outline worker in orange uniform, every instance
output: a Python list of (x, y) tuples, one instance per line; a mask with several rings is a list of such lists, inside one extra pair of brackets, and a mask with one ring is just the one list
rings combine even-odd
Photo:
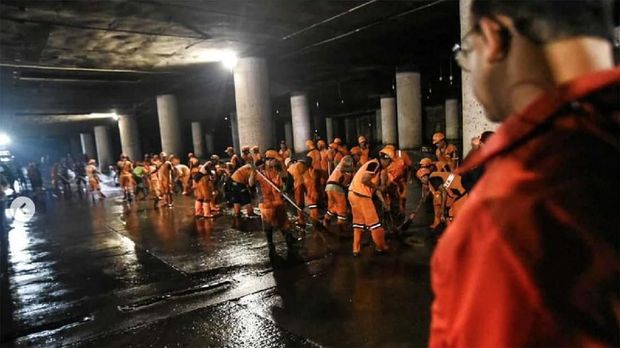
[(429, 158), (422, 158), (419, 163), (420, 167), (416, 172), (416, 176), (420, 182), (422, 186), (422, 195), (425, 196), (430, 193), (429, 184), (429, 177), (432, 172), (435, 171), (433, 164), (433, 161)]
[(251, 193), (255, 185), (255, 169), (254, 164), (250, 163), (242, 166), (235, 171), (231, 176), (230, 201), (233, 203), (234, 217), (241, 217), (241, 208), (246, 207), (246, 213), (248, 217), (254, 217), (258, 216), (254, 212), (251, 203), (252, 200)]
[(432, 172), (429, 177), (430, 189), (433, 194), (433, 204), (435, 211), (435, 218), (431, 229), (437, 229), (442, 224), (446, 226), (452, 222), (467, 199), (468, 195), (461, 182), (461, 176), (453, 173), (445, 172)]
[(211, 203), (213, 199), (213, 178), (211, 173), (213, 169), (213, 163), (209, 161), (199, 167), (199, 171), (191, 178), (194, 182), (195, 209), (194, 212), (196, 218), (206, 218), (210, 219), (214, 217), (211, 210)]
[(327, 144), (323, 139), (317, 141), (317, 148), (319, 152), (320, 156), (320, 187), (323, 188), (326, 186), (327, 179), (331, 173), (329, 166), (329, 152), (327, 148)]
[(306, 146), (308, 151), (306, 156), (310, 158), (311, 162), (312, 171), (310, 171), (308, 175), (311, 175), (315, 181), (308, 190), (316, 191), (317, 197), (314, 201), (315, 206), (323, 196), (324, 184), (327, 180), (326, 175), (327, 177), (326, 171), (324, 175), (323, 172), (322, 157), (320, 151), (312, 140), (306, 140)]
[[(317, 205), (319, 197), (317, 176), (312, 165), (312, 160), (310, 157), (306, 157), (289, 165), (287, 171), (291, 175), (293, 182), (293, 187), (295, 202), (302, 208), (307, 207), (310, 211), (310, 215), (314, 220), (318, 219), (318, 205)], [(305, 216), (302, 211), (299, 211), (297, 224), (301, 226), (305, 226), (306, 222)]]
[(101, 199), (107, 198), (101, 191), (99, 174), (98, 170), (96, 166), (96, 159), (90, 159), (85, 169), (86, 174), (88, 178), (89, 186), (89, 193), (91, 194), (91, 198), (94, 203), (95, 199), (95, 194), (96, 192)]
[(251, 153), (251, 147), (249, 146), (243, 146), (241, 149), (241, 160), (244, 165), (247, 164), (253, 164), (254, 160)]
[(162, 163), (160, 158), (158, 154), (154, 154), (150, 160), (150, 164), (147, 168), (148, 172), (149, 192), (153, 201), (153, 206), (158, 208), (158, 204), (162, 197), (161, 192), (161, 188), (159, 178), (159, 168)]
[(135, 181), (133, 177), (133, 164), (130, 160), (129, 157), (122, 153), (120, 159), (117, 163), (117, 165), (120, 175), (119, 180), (121, 189), (123, 192), (123, 201), (131, 202), (133, 193), (135, 188)]
[(191, 189), (193, 185), (193, 177), (198, 173), (200, 169), (200, 165), (198, 157), (196, 157), (193, 153), (189, 153), (188, 156), (188, 165), (187, 165), (190, 171), (190, 178), (189, 183), (190, 187), (189, 188)]
[(350, 154), (349, 150), (347, 149), (345, 145), (342, 144), (342, 140), (339, 138), (335, 138), (333, 142), (329, 145), (330, 150), (329, 154), (329, 158), (332, 162), (331, 165), (335, 168), (343, 157)]
[(287, 215), (285, 203), (280, 193), (284, 188), (284, 179), (286, 172), (282, 164), (282, 160), (279, 155), (275, 150), (270, 150), (265, 153), (265, 161), (259, 161), (257, 164), (257, 169), (262, 175), (256, 175), (257, 186), (259, 191), (259, 208), (261, 213), (263, 228), (268, 245), (270, 255), (273, 256), (276, 252), (273, 240), (273, 233), (274, 229), (280, 230), (286, 242), (289, 253), (293, 251), (295, 239), (291, 231), (291, 225)]
[(252, 159), (254, 163), (258, 161), (263, 159), (263, 155), (261, 154), (259, 146), (253, 146), (251, 149), (251, 153)]
[(233, 147), (227, 147), (225, 151), (225, 152), (230, 158), (229, 162), (232, 164), (233, 171), (239, 168), (241, 165), (239, 156), (235, 153), (235, 151)]
[(291, 153), (287, 146), (285, 141), (281, 141), (280, 144), (279, 157), (282, 161), (282, 164), (284, 160), (291, 157)]
[(352, 211), (354, 236), (353, 241), (353, 255), (358, 256), (360, 252), (362, 234), (364, 230), (370, 230), (377, 253), (385, 253), (388, 249), (385, 240), (385, 232), (373, 203), (372, 198), (375, 193), (382, 204), (384, 209), (389, 211), (389, 207), (386, 203), (382, 193), (386, 189), (387, 177), (386, 170), (392, 161), (395, 155), (394, 150), (387, 148), (383, 148), (379, 154), (379, 159), (374, 159), (367, 162), (356, 172), (349, 187), (349, 192), (348, 196)]
[(388, 189), (387, 191), (390, 201), (395, 200), (398, 202), (399, 215), (405, 215), (406, 210), (407, 192), (407, 186), (410, 179), (411, 172), (410, 169), (413, 163), (407, 153), (401, 150), (396, 150), (395, 145), (386, 145), (385, 148), (394, 151), (395, 156), (389, 167), (387, 168), (388, 182)]
[(158, 177), (160, 190), (163, 200), (162, 207), (166, 207), (170, 208), (173, 207), (172, 187), (175, 180), (175, 169), (171, 161), (176, 157), (173, 155), (168, 156), (165, 152), (160, 153), (160, 157), (163, 163), (159, 166), (158, 171)]
[(366, 137), (362, 135), (358, 137), (358, 145), (350, 149), (352, 156), (355, 152), (358, 157), (359, 155), (359, 159), (355, 160), (359, 163), (360, 166), (366, 163), (369, 159), (370, 154), (370, 150)]
[(438, 162), (442, 162), (448, 165), (449, 169), (444, 171), (452, 171), (457, 168), (458, 156), (457, 150), (456, 146), (447, 143), (444, 133), (438, 132), (433, 134), (432, 141), (436, 148), (436, 157)]
[(327, 211), (323, 219), (323, 223), (325, 227), (329, 226), (333, 218), (336, 218), (340, 234), (344, 236), (345, 230), (345, 225), (347, 218), (347, 195), (348, 187), (351, 182), (354, 172), (354, 162), (351, 156), (345, 156), (340, 162), (338, 166), (334, 169), (327, 182), (325, 190), (327, 196), (328, 204)]

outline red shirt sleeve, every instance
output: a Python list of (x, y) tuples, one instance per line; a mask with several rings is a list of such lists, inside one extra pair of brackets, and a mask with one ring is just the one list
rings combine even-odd
[(458, 228), (465, 229), (451, 235), (449, 229), (440, 241), (432, 260), (432, 286), (435, 293), (435, 299), (432, 306), (432, 315), (430, 347), (504, 347), (527, 346), (529, 342), (536, 342), (537, 332), (544, 331), (553, 331), (540, 309), (538, 295), (533, 284), (524, 267), (506, 242), (501, 239), (496, 226), (492, 222), (490, 216), (478, 208), (477, 218), (469, 220)]

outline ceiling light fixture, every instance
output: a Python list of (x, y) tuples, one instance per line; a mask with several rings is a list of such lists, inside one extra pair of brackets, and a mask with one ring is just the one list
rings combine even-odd
[(8, 135), (4, 133), (0, 133), (0, 146), (6, 146), (10, 144), (11, 142), (11, 140), (9, 136)]
[(238, 62), (238, 56), (235, 52), (228, 50), (223, 50), (221, 53), (221, 58), (220, 60), (224, 67), (232, 71), (236, 66)]

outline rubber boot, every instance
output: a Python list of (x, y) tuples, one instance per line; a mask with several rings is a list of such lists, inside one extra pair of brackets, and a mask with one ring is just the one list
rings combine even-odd
[(268, 244), (269, 252), (270, 255), (275, 255), (276, 253), (275, 246), (273, 240), (273, 230), (271, 229), (266, 229), (265, 232), (265, 236)]
[(376, 250), (378, 253), (382, 253), (387, 252), (388, 248), (385, 242), (385, 233), (384, 229), (382, 227), (371, 230), (371, 234), (372, 238), (375, 245)]

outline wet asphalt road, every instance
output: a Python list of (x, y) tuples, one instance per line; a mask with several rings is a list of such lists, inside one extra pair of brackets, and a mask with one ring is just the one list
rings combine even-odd
[[(388, 256), (374, 255), (369, 236), (360, 258), (351, 257), (351, 238), (307, 229), (298, 231), (301, 238), (297, 254), (288, 254), (280, 233), (276, 234), (278, 257), (270, 259), (259, 219), (234, 219), (228, 215), (213, 220), (195, 220), (192, 215), (193, 200), (177, 195), (174, 209), (154, 209), (149, 201), (124, 205), (119, 196), (112, 196), (93, 205), (86, 199), (48, 199), (38, 202), (36, 218), (26, 223), (13, 222), (3, 245), (5, 269), (1, 279), (3, 346), (150, 346), (303, 347), (307, 346), (398, 347), (425, 346), (428, 338), (431, 298), (428, 263), (431, 247), (423, 242), (424, 228), (412, 228), (408, 244), (390, 240), (391, 252)], [(419, 188), (413, 185), (409, 205), (414, 207)]]

